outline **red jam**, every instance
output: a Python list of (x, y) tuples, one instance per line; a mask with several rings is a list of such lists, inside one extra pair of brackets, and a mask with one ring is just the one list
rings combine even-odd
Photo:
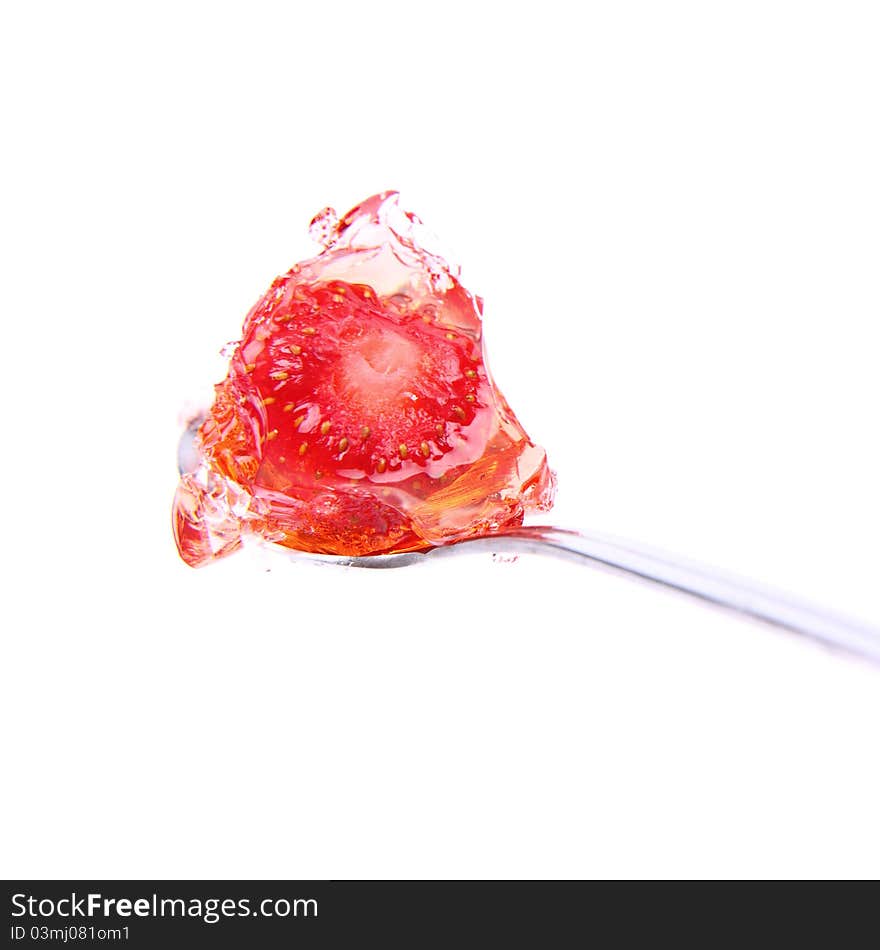
[(300, 551), (351, 556), (420, 550), (521, 524), (526, 510), (550, 508), (555, 484), (543, 450), (532, 443), (493, 382), (486, 365), (481, 330), (482, 301), (459, 284), (457, 270), (424, 248), (420, 220), (398, 208), (396, 192), (387, 192), (365, 201), (339, 220), (326, 208), (312, 222), (311, 232), (324, 246), (323, 252), (279, 277), (247, 316), (225, 380), (216, 386), (216, 399), (199, 432), (200, 466), (182, 476), (174, 501), (173, 524), (178, 549), (185, 562), (195, 567), (234, 551), (246, 533)]

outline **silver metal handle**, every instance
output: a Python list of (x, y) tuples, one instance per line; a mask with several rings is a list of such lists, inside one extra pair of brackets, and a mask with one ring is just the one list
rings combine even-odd
[(359, 567), (378, 568), (402, 567), (469, 552), (489, 552), (501, 554), (530, 553), (553, 556), (640, 578), (678, 591), (880, 663), (880, 629), (840, 615), (764, 586), (639, 544), (598, 534), (589, 534), (542, 526), (524, 526), (492, 535), (470, 539), (424, 552), (350, 558), (326, 557), (328, 561)]

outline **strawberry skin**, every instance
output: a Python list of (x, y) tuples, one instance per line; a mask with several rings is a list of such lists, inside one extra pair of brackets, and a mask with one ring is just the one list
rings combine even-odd
[(481, 302), (459, 284), (457, 271), (421, 246), (418, 218), (399, 209), (395, 192), (374, 196), (329, 226), (322, 220), (323, 254), (297, 265), (276, 280), (247, 316), (225, 380), (216, 387), (215, 401), (199, 433), (202, 463), (196, 472), (182, 476), (175, 501), (173, 522), (179, 554), (194, 567), (233, 551), (247, 532), (297, 550), (351, 556), (418, 550), (521, 523), (526, 509), (549, 509), (555, 484), (543, 451), (531, 443), (492, 380), (485, 362), (481, 330)]

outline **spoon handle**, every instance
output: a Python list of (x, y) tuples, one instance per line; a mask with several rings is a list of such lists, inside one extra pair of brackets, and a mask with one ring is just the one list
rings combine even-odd
[(553, 556), (640, 578), (678, 591), (880, 663), (880, 630), (769, 588), (640, 544), (594, 533), (583, 533), (542, 526), (523, 526), (492, 535), (469, 539), (421, 553), (352, 558), (334, 560), (353, 566), (378, 568), (402, 566), (470, 552), (489, 552), (501, 554), (536, 554)]

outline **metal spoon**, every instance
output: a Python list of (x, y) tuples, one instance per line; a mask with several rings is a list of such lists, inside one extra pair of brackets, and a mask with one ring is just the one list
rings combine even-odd
[[(809, 603), (773, 589), (644, 545), (599, 534), (578, 532), (547, 526), (523, 526), (418, 552), (357, 557), (313, 554), (272, 545), (293, 559), (340, 566), (376, 569), (400, 568), (468, 554), (487, 553), (507, 555), (532, 554), (552, 556), (655, 583), (812, 639), (821, 643), (880, 663), (880, 629)], [(181, 473), (192, 471), (198, 466), (199, 455), (195, 439), (201, 420), (193, 420), (181, 436), (178, 454), (178, 467)]]

